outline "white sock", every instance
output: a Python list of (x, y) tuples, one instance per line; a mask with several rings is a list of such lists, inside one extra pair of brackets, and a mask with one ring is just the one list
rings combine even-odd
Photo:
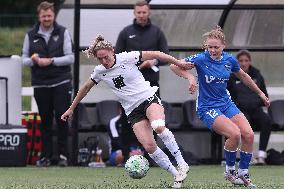
[(229, 172), (231, 170), (235, 170), (235, 166), (230, 166), (226, 165), (226, 172)]
[(187, 164), (184, 159), (180, 151), (177, 143), (174, 137), (174, 136), (171, 131), (167, 128), (165, 128), (165, 129), (161, 134), (157, 134), (161, 139), (165, 145), (174, 157), (178, 165), (182, 165)]
[(149, 156), (162, 168), (169, 172), (174, 176), (175, 176), (179, 173), (178, 172), (171, 162), (170, 161), (167, 155), (158, 147), (157, 147), (156, 151), (152, 154), (149, 153)]

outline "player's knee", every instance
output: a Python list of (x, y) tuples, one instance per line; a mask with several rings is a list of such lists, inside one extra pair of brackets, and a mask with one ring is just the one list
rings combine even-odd
[(229, 137), (230, 139), (236, 143), (239, 143), (241, 139), (241, 134), (239, 130), (237, 130), (233, 132)]
[(254, 133), (251, 129), (251, 131), (247, 131), (242, 134), (243, 141), (249, 144), (252, 144), (254, 140)]
[(155, 142), (145, 142), (143, 145), (144, 148), (146, 152), (151, 153), (149, 154), (153, 154), (157, 148), (157, 146)]
[(161, 126), (159, 127), (154, 130), (157, 134), (161, 134), (166, 128), (165, 126)]
[(154, 120), (151, 122), (151, 126), (154, 131), (159, 134), (163, 132), (165, 128), (165, 120), (163, 119), (156, 119), (158, 120)]

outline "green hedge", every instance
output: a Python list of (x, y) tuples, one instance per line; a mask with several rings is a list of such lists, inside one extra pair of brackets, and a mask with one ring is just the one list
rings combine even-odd
[[(1, 1), (0, 12), (0, 26), (13, 27), (31, 26), (36, 22), (37, 18), (37, 6), (44, 0), (3, 0)], [(55, 7), (55, 12), (57, 12), (62, 4), (63, 4), (64, 0), (48, 0), (46, 1), (53, 2)]]
[[(21, 57), (22, 52), (22, 48), (24, 37), (29, 28), (25, 27), (12, 28), (4, 27), (0, 27), (0, 42), (1, 40), (0, 47), (0, 56), (16, 55), (20, 55)], [(27, 67), (23, 67), (22, 78), (22, 86), (31, 86), (30, 71), (31, 70)], [(22, 109), (25, 110), (29, 110), (30, 108), (30, 103), (31, 99), (27, 97), (26, 97), (22, 99), (23, 103), (22, 104)]]

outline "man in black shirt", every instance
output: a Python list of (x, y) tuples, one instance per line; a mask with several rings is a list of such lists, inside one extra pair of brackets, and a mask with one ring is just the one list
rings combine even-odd
[[(150, 18), (149, 19), (150, 13), (150, 7), (147, 1), (138, 1), (134, 6), (134, 14), (135, 18), (132, 24), (125, 27), (120, 33), (117, 40), (115, 48), (115, 53), (120, 53), (126, 51), (128, 52), (136, 50), (145, 51), (145, 50), (150, 51), (150, 50), (163, 52), (167, 54), (169, 53), (167, 41), (163, 32), (157, 26), (152, 24)], [(146, 81), (150, 82), (151, 86), (159, 86), (159, 66), (165, 64), (156, 59), (151, 60), (147, 60), (140, 63), (139, 67)], [(159, 97), (159, 90), (157, 94)]]
[[(134, 17), (133, 23), (125, 27), (119, 34), (115, 47), (115, 53), (127, 52), (134, 51), (143, 51), (147, 50), (159, 51), (169, 54), (168, 46), (167, 41), (163, 32), (157, 26), (152, 24), (150, 18), (150, 6), (147, 1), (139, 0), (134, 6)], [(139, 68), (144, 77), (146, 81), (149, 81), (151, 86), (159, 86), (159, 66), (167, 64), (155, 59), (151, 60), (147, 60), (139, 64)], [(122, 128), (122, 132), (126, 133), (128, 129), (127, 126), (128, 123), (122, 121), (121, 124), (126, 126)], [(160, 90), (158, 89), (156, 93), (158, 97), (160, 95)], [(133, 138), (134, 133), (132, 132), (128, 134)], [(135, 142), (139, 144), (138, 140)], [(154, 135), (156, 139), (156, 134), (154, 134)], [(120, 117), (124, 117), (123, 115)]]
[[(259, 130), (260, 132), (258, 159), (257, 164), (265, 164), (266, 150), (270, 135), (271, 132), (272, 122), (269, 116), (263, 110), (264, 105), (261, 99), (257, 95), (257, 94), (252, 91), (237, 78), (232, 74), (228, 84), (228, 89), (231, 95), (232, 99), (238, 107), (245, 115), (249, 121), (254, 130)], [(245, 71), (255, 82), (260, 89), (268, 96), (264, 79), (259, 70), (251, 65), (251, 57), (250, 53), (246, 50), (242, 50), (236, 56), (238, 60), (243, 71)]]

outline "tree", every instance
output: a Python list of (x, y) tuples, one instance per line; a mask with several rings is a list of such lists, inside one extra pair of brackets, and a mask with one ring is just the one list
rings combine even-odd
[[(2, 2), (1, 1), (0, 12), (0, 25), (3, 26), (13, 27), (24, 26), (28, 26), (32, 25), (35, 21), (37, 17), (37, 6), (44, 0), (6, 0)], [(58, 11), (61, 4), (63, 4), (64, 0), (46, 0), (49, 2), (53, 2), (55, 6), (55, 11), (57, 12)]]

